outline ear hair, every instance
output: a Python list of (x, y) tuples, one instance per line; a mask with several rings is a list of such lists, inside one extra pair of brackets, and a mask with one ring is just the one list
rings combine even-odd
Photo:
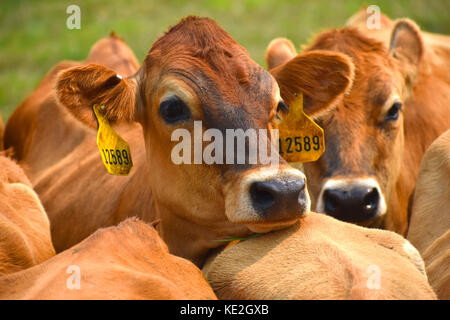
[(314, 116), (315, 113), (322, 111), (328, 106), (334, 103), (340, 95), (347, 92), (351, 87), (354, 75), (354, 66), (349, 57), (343, 54), (329, 51), (325, 51), (316, 50), (299, 55), (287, 62), (275, 68), (270, 71), (279, 84), (281, 96), (287, 104), (291, 104), (295, 100), (298, 93), (302, 92), (304, 96), (304, 108), (308, 115)]
[(422, 38), (420, 33), (420, 29), (412, 20), (408, 19), (399, 19), (395, 24), (392, 33), (390, 43), (390, 53), (396, 58), (400, 60), (405, 59), (410, 63), (416, 65), (420, 62), (424, 52), (424, 46)]
[(92, 108), (93, 104), (105, 105), (105, 115), (110, 122), (121, 121), (132, 121), (134, 118), (136, 81), (129, 79), (122, 79), (118, 77), (115, 71), (101, 65), (95, 64), (90, 64), (79, 67), (74, 67), (63, 71), (59, 74), (56, 86), (57, 99), (78, 119), (92, 127), (96, 127), (96, 123)]
[(424, 46), (419, 27), (412, 21), (408, 19), (401, 19), (396, 22), (392, 32), (389, 51), (393, 58), (400, 62), (400, 67), (404, 75), (406, 84), (407, 92), (411, 93), (412, 86), (415, 81), (424, 52), (425, 47)]

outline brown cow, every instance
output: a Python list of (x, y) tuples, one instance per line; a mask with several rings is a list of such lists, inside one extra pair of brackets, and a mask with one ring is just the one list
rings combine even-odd
[(134, 74), (140, 66), (133, 53), (125, 43), (114, 33), (110, 36), (100, 40), (93, 46), (85, 62), (66, 61), (62, 62), (53, 68), (43, 79), (33, 93), (24, 100), (15, 110), (8, 120), (5, 131), (5, 147), (13, 149), (14, 156), (20, 163), (24, 163), (29, 177), (33, 184), (38, 176), (46, 169), (62, 159), (85, 139), (91, 137), (90, 132), (65, 109), (58, 106), (55, 95), (54, 88), (58, 73), (68, 68), (89, 63), (100, 63), (114, 70), (125, 77)]
[(29, 268), (50, 258), (55, 254), (50, 235), (50, 227), (48, 218), (36, 194), (33, 190), (31, 184), (21, 168), (13, 160), (0, 155), (0, 276), (12, 273)]
[[(133, 77), (121, 78), (110, 68), (97, 64), (86, 64), (66, 70), (59, 75), (56, 93), (59, 100), (75, 117), (93, 128), (97, 126), (92, 110), (93, 104), (105, 105), (107, 116), (131, 147), (134, 167), (128, 177), (111, 176), (106, 172), (97, 149), (94, 130), (90, 128), (89, 137), (62, 160), (50, 167), (33, 181), (52, 222), (52, 234), (57, 252), (70, 247), (101, 227), (115, 224), (130, 216), (137, 216), (146, 221), (161, 219), (158, 229), (172, 253), (185, 257), (200, 265), (209, 250), (220, 245), (216, 240), (284, 227), (293, 223), (305, 212), (309, 210), (309, 199), (303, 174), (287, 165), (274, 151), (279, 162), (278, 170), (267, 165), (175, 164), (171, 159), (171, 150), (177, 143), (170, 138), (175, 129), (184, 129), (192, 135), (194, 128), (194, 120), (202, 121), (203, 130), (216, 128), (221, 134), (230, 129), (271, 129), (277, 127), (277, 109), (285, 107), (279, 95), (279, 87), (286, 92), (298, 92), (305, 88), (317, 88), (309, 100), (311, 109), (319, 110), (325, 108), (350, 86), (353, 69), (347, 58), (340, 54), (317, 52), (300, 55), (279, 72), (278, 82), (266, 71), (250, 59), (246, 51), (212, 20), (206, 18), (188, 17), (173, 27), (154, 43), (142, 66)], [(57, 146), (42, 141), (48, 151)], [(141, 122), (130, 125), (119, 122), (133, 120)], [(329, 79), (327, 88), (320, 81), (323, 77)], [(267, 138), (263, 141), (271, 152), (271, 145)]]
[(450, 198), (450, 130), (448, 130), (433, 142), (424, 155), (420, 168), (414, 195), (411, 218), (407, 238), (419, 251), (423, 256), (426, 266), (427, 273), (431, 284), (440, 299), (450, 299), (450, 210), (449, 206)]
[[(309, 188), (316, 210), (346, 221), (355, 222), (366, 226), (383, 227), (405, 235), (408, 224), (408, 202), (414, 187), (421, 158), (429, 144), (450, 125), (450, 85), (449, 63), (450, 52), (448, 44), (425, 44), (416, 23), (404, 18), (394, 23), (389, 49), (383, 44), (351, 27), (327, 31), (317, 36), (312, 45), (304, 51), (323, 50), (343, 53), (351, 57), (355, 66), (355, 78), (350, 92), (329, 111), (314, 116), (325, 132), (326, 150), (318, 162), (304, 164), (305, 172), (309, 182)], [(270, 68), (296, 54), (285, 39), (271, 42), (267, 54), (267, 61)]]
[(42, 264), (24, 271), (8, 276), (0, 277), (0, 299), (182, 299), (216, 299), (215, 295), (198, 268), (190, 262), (182, 258), (169, 254), (168, 249), (154, 228), (141, 221), (129, 218), (118, 226), (99, 230), (79, 244), (59, 254)]
[(206, 263), (203, 272), (219, 299), (436, 299), (435, 295), (428, 282), (425, 274), (423, 261), (416, 249), (406, 240), (394, 232), (366, 228), (340, 221), (326, 215), (310, 212), (301, 219), (300, 223), (292, 227), (243, 241), (228, 247)]

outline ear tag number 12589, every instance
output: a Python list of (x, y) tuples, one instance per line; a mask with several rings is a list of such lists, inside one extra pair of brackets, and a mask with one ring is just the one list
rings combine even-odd
[(309, 162), (318, 160), (325, 150), (324, 133), (323, 129), (319, 126), (303, 112), (303, 94), (300, 93), (298, 97), (289, 107), (289, 113), (283, 117), (282, 121), (279, 124), (279, 153), (289, 163)]
[(131, 155), (130, 148), (128, 144), (110, 125), (104, 114), (104, 107), (96, 104), (93, 108), (95, 114), (98, 122), (97, 144), (104, 164), (109, 173), (115, 175), (128, 175), (131, 170), (133, 165)]

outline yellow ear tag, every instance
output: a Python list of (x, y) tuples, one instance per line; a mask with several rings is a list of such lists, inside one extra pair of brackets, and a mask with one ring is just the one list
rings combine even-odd
[(104, 106), (96, 105), (92, 106), (98, 122), (97, 144), (101, 154), (102, 160), (108, 172), (114, 175), (128, 175), (131, 170), (133, 165), (131, 155), (130, 148), (127, 142), (110, 126), (108, 121), (104, 115)]
[(323, 129), (319, 126), (303, 112), (303, 94), (300, 93), (298, 97), (289, 107), (289, 113), (285, 116), (279, 124), (279, 153), (287, 162), (292, 163), (317, 161), (325, 150), (324, 133)]

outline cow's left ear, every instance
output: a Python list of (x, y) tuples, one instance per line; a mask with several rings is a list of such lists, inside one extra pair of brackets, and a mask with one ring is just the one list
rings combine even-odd
[(349, 57), (337, 52), (315, 50), (300, 54), (285, 63), (270, 70), (270, 72), (274, 77), (279, 85), (281, 97), (289, 105), (295, 101), (299, 93), (303, 93), (304, 111), (310, 116), (314, 116), (325, 110), (337, 100), (340, 96), (348, 91), (352, 85), (354, 74), (354, 67)]
[(93, 110), (93, 104), (105, 105), (105, 115), (108, 120), (112, 122), (126, 121), (130, 122), (136, 119), (136, 94), (138, 85), (136, 77), (127, 79), (123, 78), (114, 71), (104, 66), (97, 64), (89, 64), (82, 66), (74, 67), (63, 71), (59, 74), (56, 86), (56, 94), (59, 102), (67, 108), (77, 119), (91, 127), (96, 128), (97, 126)]
[(408, 19), (400, 19), (394, 24), (390, 42), (390, 54), (401, 63), (403, 69), (404, 69), (410, 83), (412, 83), (416, 75), (424, 53), (424, 46), (419, 27), (412, 21)]

